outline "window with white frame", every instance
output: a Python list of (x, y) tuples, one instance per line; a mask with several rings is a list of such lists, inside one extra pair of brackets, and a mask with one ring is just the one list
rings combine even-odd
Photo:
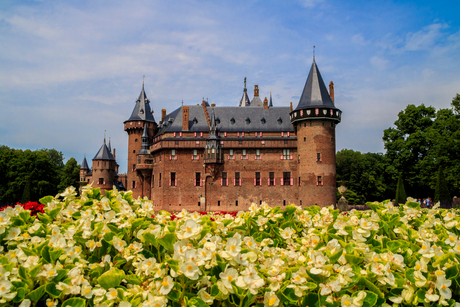
[(260, 160), (261, 158), (260, 153), (260, 149), (256, 149), (256, 153), (255, 158), (256, 160)]
[(193, 152), (192, 160), (198, 160), (199, 158), (198, 159), (198, 154), (197, 149), (194, 149)]
[(170, 160), (177, 160), (176, 151), (177, 150), (173, 149), (171, 151)]
[(290, 158), (290, 150), (288, 149), (283, 149), (283, 153), (282, 158), (284, 160), (289, 160)]
[(234, 151), (235, 150), (231, 149), (230, 148), (229, 153), (228, 159), (230, 160), (234, 159)]
[(241, 158), (242, 160), (247, 159), (247, 153), (246, 149), (244, 149), (242, 150), (242, 154)]

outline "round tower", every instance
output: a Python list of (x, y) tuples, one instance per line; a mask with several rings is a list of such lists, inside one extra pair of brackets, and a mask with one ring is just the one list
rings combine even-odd
[(136, 172), (136, 166), (138, 163), (138, 154), (142, 148), (142, 137), (145, 125), (149, 137), (148, 144), (152, 143), (152, 137), (154, 136), (157, 126), (153, 116), (153, 111), (150, 107), (150, 102), (147, 98), (144, 88), (144, 84), (143, 83), (141, 92), (137, 100), (130, 118), (124, 122), (124, 129), (128, 134), (128, 158), (127, 181), (126, 190), (133, 190), (133, 197), (142, 196), (141, 185), (141, 179)]
[(329, 94), (314, 59), (301, 97), (298, 105), (290, 114), (292, 123), (296, 132), (297, 138), (297, 147), (299, 163), (299, 201), (302, 206), (308, 206), (317, 205), (322, 207), (336, 204), (336, 152), (335, 129), (336, 125), (341, 122), (341, 111), (335, 107), (333, 99)]
[(108, 147), (107, 148), (105, 137), (104, 142), (96, 155), (92, 160), (92, 178), (95, 187), (101, 188), (101, 191), (112, 190), (114, 182), (116, 163), (114, 158)]

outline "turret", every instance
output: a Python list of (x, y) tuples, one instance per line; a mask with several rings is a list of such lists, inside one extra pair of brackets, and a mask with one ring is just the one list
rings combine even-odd
[(153, 111), (150, 106), (150, 102), (146, 94), (143, 83), (141, 92), (136, 102), (132, 113), (129, 119), (124, 122), (124, 129), (128, 134), (128, 159), (127, 182), (127, 190), (133, 190), (134, 197), (140, 196), (143, 193), (137, 188), (141, 186), (140, 182), (141, 180), (136, 172), (136, 166), (138, 163), (138, 155), (142, 148), (142, 138), (143, 132), (146, 128), (148, 136), (153, 137), (155, 134), (157, 127), (153, 114)]
[(246, 76), (244, 79), (244, 86), (243, 95), (240, 101), (239, 107), (245, 107), (250, 106), (250, 101), (247, 93), (246, 82)]
[(114, 158), (107, 145), (105, 137), (104, 136), (104, 141), (101, 147), (98, 152), (92, 160), (92, 177), (95, 187), (101, 188), (101, 191), (112, 190), (114, 183), (116, 163)]
[(299, 196), (300, 204), (304, 206), (318, 205), (323, 207), (336, 204), (336, 162), (335, 127), (341, 120), (341, 111), (336, 108), (329, 94), (314, 59), (304, 88), (297, 107), (290, 114), (292, 123), (296, 132), (298, 148), (299, 170), (300, 183), (299, 190)]
[(90, 169), (89, 170), (88, 164), (86, 159), (86, 155), (85, 153), (84, 159), (81, 165), (80, 170), (80, 182), (86, 182), (86, 175), (89, 173)]

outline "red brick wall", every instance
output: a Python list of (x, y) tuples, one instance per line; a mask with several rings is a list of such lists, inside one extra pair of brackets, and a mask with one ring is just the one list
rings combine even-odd
[[(332, 205), (336, 203), (336, 164), (335, 131), (335, 123), (327, 120), (307, 120), (296, 124), (298, 144), (298, 151), (300, 156), (299, 171), (299, 175), (301, 178), (301, 185), (299, 188), (299, 201), (301, 200), (303, 206), (309, 206), (313, 205), (326, 206)], [(322, 176), (323, 181), (323, 185), (317, 185), (317, 176)], [(321, 161), (317, 161), (317, 153), (321, 154)]]

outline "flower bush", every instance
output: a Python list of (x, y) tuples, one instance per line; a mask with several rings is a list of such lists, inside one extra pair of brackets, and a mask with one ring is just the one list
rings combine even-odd
[[(30, 210), (30, 214), (34, 216), (38, 214), (36, 213), (44, 213), (43, 208), (44, 210), (44, 205), (36, 202), (29, 201), (28, 203), (22, 204), (18, 202), (16, 205), (19, 206), (23, 207), (26, 210)], [(0, 211), (2, 211), (11, 206), (0, 207)]]
[(435, 208), (420, 209), (419, 204), (410, 200), (400, 207), (393, 207), (390, 202), (367, 204), (371, 211), (353, 211), (342, 214), (332, 208), (286, 206), (285, 210), (254, 204), (246, 211), (235, 215), (181, 211), (173, 216), (165, 211), (155, 212), (151, 202), (143, 199), (134, 199), (131, 192), (110, 191), (102, 195), (99, 188), (83, 187), (82, 196), (77, 199), (74, 187), (55, 197), (46, 197), (40, 200), (44, 207), (44, 213), (33, 216), (20, 205), (0, 212), (0, 306), (77, 306), (161, 307), (166, 306), (256, 306), (260, 307), (295, 306), (433, 306), (460, 306), (459, 270), (460, 248), (460, 211)]

